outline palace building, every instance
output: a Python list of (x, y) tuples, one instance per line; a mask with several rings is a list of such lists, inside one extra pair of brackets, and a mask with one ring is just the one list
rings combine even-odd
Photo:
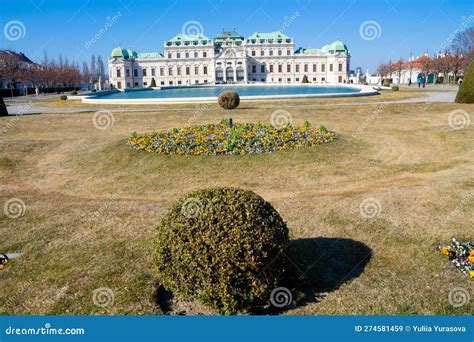
[(204, 35), (189, 35), (179, 34), (164, 43), (163, 52), (150, 52), (138, 53), (130, 49), (118, 47), (113, 50), (109, 59), (109, 74), (110, 84), (117, 89), (204, 84), (239, 83), (268, 83), (281, 84), (302, 83), (304, 76), (310, 83), (347, 83), (349, 79), (350, 54), (346, 45), (338, 40), (319, 49), (313, 48), (296, 48), (293, 39), (280, 32), (263, 33), (257, 32), (246, 38), (235, 31), (222, 31), (214, 40)]

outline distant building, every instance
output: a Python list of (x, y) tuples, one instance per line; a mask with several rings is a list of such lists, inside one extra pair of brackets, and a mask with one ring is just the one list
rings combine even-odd
[(223, 31), (213, 40), (204, 35), (177, 35), (165, 43), (163, 52), (152, 52), (138, 53), (132, 50), (118, 47), (113, 50), (109, 59), (109, 72), (110, 84), (119, 89), (150, 87), (153, 83), (156, 87), (201, 84), (238, 83), (300, 83), (306, 74), (309, 81), (315, 83), (347, 83), (349, 79), (350, 54), (346, 45), (338, 40), (319, 49), (311, 48), (295, 48), (293, 39), (280, 32), (262, 33), (257, 32), (246, 38), (235, 31)]

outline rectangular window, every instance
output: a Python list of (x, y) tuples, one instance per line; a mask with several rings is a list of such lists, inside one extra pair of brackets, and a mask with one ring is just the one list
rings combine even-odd
[(131, 83), (127, 82), (127, 88), (130, 88), (130, 84)]
[(180, 81), (178, 81), (178, 85), (181, 85), (182, 82)]
[(329, 71), (332, 72), (333, 72), (333, 64), (330, 64), (329, 67)]
[(130, 70), (128, 69), (126, 69), (126, 77), (130, 77)]
[(163, 81), (162, 80), (160, 84), (163, 85), (166, 83)]
[(252, 49), (251, 56), (256, 56), (256, 52), (253, 50)]
[(317, 78), (313, 78), (313, 82), (316, 82), (317, 80)]
[(294, 79), (296, 80), (297, 83), (299, 80), (299, 78)]
[(287, 55), (290, 56), (291, 54), (291, 50), (287, 50)]
[(299, 64), (296, 64), (296, 70), (294, 70), (298, 73), (300, 71)]
[(195, 66), (194, 70), (194, 74), (197, 75), (199, 74), (199, 67), (197, 66)]
[(304, 66), (304, 72), (308, 72), (308, 66), (306, 63)]
[(339, 76), (338, 78), (338, 82), (341, 83), (342, 83), (342, 76)]
[(117, 69), (117, 77), (121, 77), (121, 69)]
[(264, 50), (261, 50), (260, 52), (260, 56), (264, 56)]
[(151, 71), (152, 76), (156, 76), (156, 72), (155, 68), (152, 68)]
[(270, 72), (273, 73), (273, 64), (271, 64), (270, 67)]
[(252, 73), (256, 73), (256, 65), (252, 65)]
[(338, 71), (341, 72), (342, 72), (342, 64), (340, 63), (338, 67)]
[(203, 68), (203, 74), (206, 75), (208, 74), (208, 68), (209, 67), (205, 66)]
[(313, 64), (313, 72), (317, 72), (317, 64)]
[(282, 50), (278, 50), (278, 56), (281, 56), (282, 54)]
[(117, 82), (117, 88), (120, 89), (122, 88), (122, 86), (121, 82)]
[(265, 66), (263, 63), (261, 66), (261, 73), (264, 73), (265, 71)]
[(188, 59), (189, 57), (189, 52), (185, 52), (185, 58)]
[(180, 76), (181, 74), (181, 68), (179, 65), (177, 68), (177, 75)]
[(288, 64), (287, 67), (287, 72), (291, 72), (291, 64)]
[(324, 77), (320, 80), (323, 82), (325, 82), (325, 77)]
[(160, 76), (164, 76), (164, 68), (160, 68)]
[(168, 53), (168, 59), (171, 59), (172, 57), (172, 53)]
[(265, 78), (261, 78), (261, 82), (265, 82)]
[(203, 52), (203, 57), (206, 58), (207, 56), (207, 52)]
[(179, 59), (181, 55), (178, 51), (176, 54), (176, 58), (178, 58)]
[(147, 75), (147, 69), (143, 69), (142, 71), (143, 73), (143, 77), (146, 77)]
[(173, 81), (169, 81), (169, 85), (173, 85)]
[(134, 77), (138, 77), (138, 69), (134, 69)]
[(200, 82), (197, 80), (195, 80), (195, 84), (198, 84)]
[(173, 68), (171, 67), (169, 67), (168, 74), (169, 76), (173, 76)]
[(290, 83), (291, 82), (291, 78), (287, 78), (287, 83)]
[(273, 50), (269, 50), (269, 55), (272, 56), (273, 56)]
[(325, 72), (325, 64), (321, 64), (321, 72)]
[(143, 86), (147, 86), (147, 82), (142, 83), (145, 85)]
[(190, 75), (190, 67), (188, 66), (186, 66), (186, 75)]
[(198, 58), (198, 52), (194, 52), (194, 58)]
[(138, 82), (135, 82), (134, 85), (136, 87), (138, 87)]
[(204, 83), (208, 83), (208, 80), (204, 80)]
[(281, 73), (282, 71), (282, 65), (278, 65), (278, 72)]

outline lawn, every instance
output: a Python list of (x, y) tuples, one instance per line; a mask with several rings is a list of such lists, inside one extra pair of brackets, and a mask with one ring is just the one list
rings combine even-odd
[[(267, 154), (232, 156), (163, 156), (132, 149), (125, 144), (131, 131), (144, 132), (193, 124), (216, 123), (230, 115), (214, 105), (192, 106), (193, 110), (179, 111), (177, 104), (155, 112), (112, 112), (114, 125), (104, 130), (96, 129), (92, 123), (93, 113), (49, 114), (0, 119), (0, 128), (9, 127), (0, 137), (0, 204), (11, 198), (20, 198), (26, 205), (25, 215), (12, 219), (0, 212), (0, 252), (19, 252), (24, 253), (1, 272), (0, 314), (162, 314), (164, 309), (157, 298), (157, 284), (151, 264), (155, 227), (167, 208), (180, 196), (191, 190), (211, 186), (235, 186), (255, 191), (276, 207), (289, 226), (291, 242), (287, 254), (301, 275), (298, 304), (280, 313), (309, 315), (356, 314), (364, 315), (391, 314), (474, 314), (471, 303), (456, 308), (449, 304), (448, 293), (456, 287), (462, 287), (472, 292), (473, 282), (457, 271), (436, 249), (438, 243), (453, 238), (472, 239), (474, 201), (470, 195), (474, 189), (474, 124), (457, 131), (447, 124), (450, 111), (461, 109), (473, 116), (474, 106), (454, 104), (396, 104), (310, 107), (312, 103), (326, 104), (325, 99), (286, 108), (295, 124), (302, 124), (306, 119), (316, 126), (322, 124), (339, 135), (337, 140), (314, 147)], [(269, 121), (277, 103), (252, 102), (230, 112), (235, 122)], [(115, 301), (106, 307), (95, 306), (92, 297), (94, 289), (106, 287), (113, 291)], [(183, 311), (188, 314), (213, 313), (196, 303), (173, 302), (172, 312)], [(375, 215), (360, 212), (361, 203), (375, 203)]]

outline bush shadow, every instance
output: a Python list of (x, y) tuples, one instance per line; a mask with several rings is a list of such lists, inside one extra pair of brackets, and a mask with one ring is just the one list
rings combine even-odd
[(365, 244), (355, 240), (343, 238), (332, 238), (318, 237), (292, 240), (284, 253), (288, 260), (289, 271), (287, 277), (281, 286), (285, 287), (291, 291), (291, 303), (282, 307), (276, 307), (272, 305), (252, 309), (251, 314), (270, 315), (279, 314), (292, 308), (304, 306), (308, 304), (320, 302), (328, 293), (336, 290), (343, 284), (361, 275), (372, 256), (372, 250)]

